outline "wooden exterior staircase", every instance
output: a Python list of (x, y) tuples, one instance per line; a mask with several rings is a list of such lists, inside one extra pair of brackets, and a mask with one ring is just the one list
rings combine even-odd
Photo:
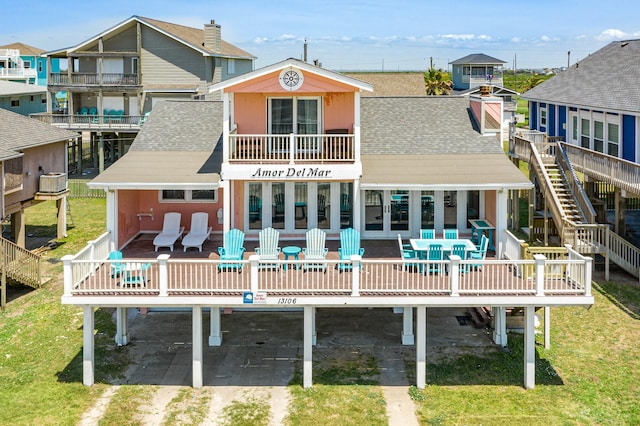
[(0, 308), (3, 309), (6, 304), (7, 280), (11, 280), (34, 288), (39, 288), (42, 283), (41, 255), (22, 248), (10, 241), (0, 237), (0, 273), (1, 277), (0, 300)]

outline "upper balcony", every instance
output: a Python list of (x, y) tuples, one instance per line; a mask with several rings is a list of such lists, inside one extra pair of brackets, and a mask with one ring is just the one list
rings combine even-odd
[(49, 113), (39, 113), (35, 114), (30, 114), (30, 117), (51, 125), (61, 128), (73, 130), (85, 130), (89, 131), (106, 130), (121, 131), (125, 130), (138, 131), (146, 120), (146, 116), (117, 114), (119, 115), (73, 115)]
[(0, 67), (0, 79), (35, 79), (37, 76), (37, 72), (35, 69), (27, 68), (4, 68)]
[(48, 86), (61, 86), (75, 88), (110, 87), (121, 89), (124, 88), (137, 88), (140, 84), (138, 74), (126, 73), (71, 73), (70, 75), (66, 73), (49, 73)]
[(356, 158), (354, 134), (347, 134), (346, 130), (342, 133), (332, 133), (308, 135), (290, 134), (285, 135), (265, 134), (229, 134), (228, 162), (235, 164), (242, 163), (275, 164), (314, 163), (354, 163)]

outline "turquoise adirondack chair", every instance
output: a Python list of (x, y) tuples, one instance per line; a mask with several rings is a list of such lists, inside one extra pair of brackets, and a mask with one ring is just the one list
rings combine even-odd
[(421, 239), (435, 239), (435, 230), (433, 229), (421, 229), (420, 232)]
[(108, 258), (110, 260), (111, 276), (115, 278), (119, 276), (124, 272), (125, 268), (125, 264), (118, 261), (123, 259), (123, 255), (121, 251), (111, 251)]
[(458, 230), (456, 229), (445, 229), (444, 232), (444, 239), (458, 239)]
[[(363, 256), (365, 249), (360, 246), (360, 232), (352, 228), (347, 228), (341, 231), (340, 235), (341, 247), (337, 249), (341, 260), (350, 260), (352, 255), (356, 255)], [(337, 268), (341, 271), (344, 270), (352, 270), (352, 263), (339, 263)]]
[(302, 250), (305, 257), (305, 261), (319, 261), (321, 262), (313, 263), (305, 262), (303, 265), (303, 270), (310, 269), (319, 269), (326, 270), (326, 256), (328, 252), (328, 248), (325, 247), (326, 233), (318, 228), (310, 229), (306, 234), (306, 247)]
[[(260, 256), (260, 260), (278, 260), (280, 255), (281, 249), (278, 245), (279, 241), (279, 231), (271, 227), (259, 231), (259, 247), (256, 248), (256, 254)], [(265, 267), (274, 267), (274, 264), (266, 264)]]
[(240, 271), (243, 268), (244, 264), (239, 262), (243, 260), (245, 251), (244, 242), (244, 232), (234, 228), (225, 233), (224, 238), (224, 247), (218, 247), (218, 251), (221, 260), (228, 261), (230, 263), (221, 263), (218, 265), (218, 269), (236, 269)]

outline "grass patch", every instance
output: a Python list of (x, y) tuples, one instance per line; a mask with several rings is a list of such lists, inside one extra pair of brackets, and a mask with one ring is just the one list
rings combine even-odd
[(174, 397), (168, 405), (163, 423), (167, 425), (194, 425), (201, 424), (206, 418), (209, 410), (209, 406), (211, 399), (211, 393), (206, 390), (189, 388), (182, 388), (176, 397)]
[[(91, 406), (104, 390), (106, 385), (123, 374), (128, 362), (127, 349), (117, 349), (113, 341), (115, 327), (111, 319), (111, 311), (96, 310), (96, 353), (95, 386), (89, 388), (82, 385), (82, 311), (74, 306), (60, 304), (63, 286), (61, 273), (62, 267), (58, 261), (63, 255), (73, 253), (85, 245), (87, 240), (97, 237), (104, 230), (105, 216), (104, 200), (72, 200), (73, 213), (77, 219), (59, 245), (44, 254), (44, 275), (54, 277), (39, 290), (9, 288), (9, 302), (5, 311), (1, 313), (2, 323), (0, 330), (0, 418), (0, 424), (24, 425), (41, 424), (76, 424), (85, 410)], [(55, 203), (47, 202), (26, 209), (25, 218), (27, 234), (48, 236), (44, 230), (51, 231), (51, 239), (55, 239), (55, 228), (48, 227), (56, 221)], [(20, 291), (20, 297), (10, 297)]]
[(387, 425), (386, 404), (378, 379), (379, 371), (376, 358), (368, 354), (358, 353), (346, 358), (327, 358), (315, 364), (313, 377), (314, 383), (312, 388), (302, 389), (302, 375), (300, 369), (296, 369), (290, 388), (292, 399), (289, 414), (286, 419), (286, 425), (321, 425), (330, 424), (353, 425)]
[[(140, 408), (144, 405), (148, 405), (152, 398), (156, 387), (148, 386), (135, 385), (133, 386), (121, 386), (112, 398), (106, 411), (98, 424), (102, 426), (110, 425), (129, 426), (144, 424), (142, 420), (144, 415)], [(127, 412), (126, 416), (122, 415)]]
[(254, 396), (249, 396), (243, 401), (239, 401), (235, 400), (223, 409), (223, 418), (220, 424), (224, 426), (266, 426), (270, 424), (270, 406), (269, 402), (258, 398)]

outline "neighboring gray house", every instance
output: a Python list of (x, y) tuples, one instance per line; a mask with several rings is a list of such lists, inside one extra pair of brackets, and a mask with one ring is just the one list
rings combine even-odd
[(38, 85), (0, 80), (0, 108), (8, 110), (26, 116), (30, 114), (44, 112), (47, 108), (47, 101), (46, 88)]
[[(214, 99), (217, 95), (207, 92), (208, 85), (252, 71), (255, 56), (221, 39), (221, 26), (212, 20), (200, 29), (133, 15), (126, 20), (72, 47), (45, 53), (48, 62), (58, 59), (68, 60), (68, 70), (53, 72), (48, 75), (48, 95), (51, 99), (59, 92), (68, 92), (68, 109), (59, 115), (50, 110), (39, 118), (54, 125), (80, 131), (91, 132), (85, 143), (90, 141), (101, 148), (92, 150), (102, 154), (94, 156), (93, 163), (98, 165), (99, 171), (125, 153), (156, 102), (166, 100)], [(75, 163), (80, 150), (79, 146), (69, 160)], [(85, 166), (77, 164), (78, 172)]]
[(452, 79), (455, 90), (462, 90), (471, 89), (478, 86), (488, 84), (499, 86), (503, 86), (503, 66), (506, 62), (496, 58), (480, 53), (468, 55), (462, 58), (449, 62), (452, 67)]

